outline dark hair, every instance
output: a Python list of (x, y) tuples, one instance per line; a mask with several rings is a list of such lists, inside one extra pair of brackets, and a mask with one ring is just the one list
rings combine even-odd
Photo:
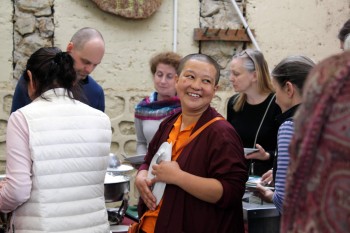
[(27, 62), (26, 68), (23, 74), (24, 78), (28, 83), (29, 77), (27, 71), (29, 70), (32, 75), (32, 80), (35, 87), (35, 92), (33, 98), (40, 96), (46, 91), (55, 88), (65, 88), (68, 92), (68, 97), (73, 98), (71, 92), (75, 83), (77, 78), (76, 73), (73, 66), (74, 62), (72, 57), (66, 52), (61, 52), (60, 48), (54, 47), (45, 47), (39, 49), (31, 55)]
[(177, 70), (181, 59), (181, 57), (179, 54), (172, 52), (163, 52), (157, 54), (153, 57), (151, 58), (150, 63), (150, 69), (153, 75), (154, 74), (155, 74), (157, 67), (160, 63), (172, 66), (173, 67)]
[(338, 39), (342, 42), (344, 42), (346, 38), (347, 35), (350, 34), (350, 19), (348, 19), (344, 24), (340, 30), (338, 34)]
[(179, 76), (188, 60), (195, 60), (205, 62), (214, 66), (216, 71), (215, 80), (215, 85), (217, 85), (219, 81), (220, 77), (220, 67), (219, 65), (214, 59), (207, 55), (203, 54), (195, 53), (197, 54), (190, 54), (181, 59), (177, 72), (177, 73)]
[(271, 75), (276, 82), (282, 87), (288, 82), (290, 82), (297, 87), (301, 95), (306, 78), (310, 71), (316, 64), (309, 58), (305, 56), (290, 56), (283, 59), (272, 71)]

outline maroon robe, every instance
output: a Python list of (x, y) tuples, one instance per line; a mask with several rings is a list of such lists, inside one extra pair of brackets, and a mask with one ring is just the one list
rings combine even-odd
[[(242, 143), (238, 135), (231, 125), (225, 120), (219, 120), (210, 125), (204, 130), (184, 148), (177, 160), (181, 169), (197, 176), (210, 178), (214, 178), (220, 181), (223, 187), (223, 194), (219, 201), (214, 204), (203, 201), (186, 192), (177, 186), (167, 184), (163, 197), (163, 201), (156, 224), (155, 232), (164, 233), (164, 232), (171, 233), (187, 232), (194, 233), (213, 232), (224, 233), (222, 232), (239, 233), (244, 232), (242, 203), (242, 199), (245, 189), (245, 183), (248, 178), (248, 170), (244, 156)], [(145, 163), (140, 166), (139, 170), (144, 170), (148, 168), (153, 156), (157, 151), (160, 145), (168, 139), (168, 136), (177, 118), (182, 113), (179, 113), (170, 117), (163, 121), (153, 139), (149, 145), (148, 152), (145, 158)], [(209, 107), (203, 114), (195, 126), (192, 133), (199, 129), (204, 124), (214, 118), (220, 116), (213, 108)], [(141, 217), (148, 209), (140, 198), (138, 210)]]

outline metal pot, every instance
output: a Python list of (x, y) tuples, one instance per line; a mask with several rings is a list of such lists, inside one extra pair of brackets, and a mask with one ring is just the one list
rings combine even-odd
[(110, 172), (107, 172), (105, 177), (104, 186), (104, 193), (105, 201), (106, 203), (115, 202), (123, 200), (124, 193), (128, 193), (130, 189), (130, 179), (128, 176), (122, 175), (116, 175)]

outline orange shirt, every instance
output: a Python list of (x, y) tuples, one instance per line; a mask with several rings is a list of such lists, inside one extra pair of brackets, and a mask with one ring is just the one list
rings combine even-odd
[[(195, 123), (194, 123), (190, 125), (186, 128), (184, 130), (180, 131), (182, 120), (182, 115), (180, 115), (174, 124), (174, 126), (169, 135), (169, 136), (167, 140), (168, 143), (172, 142), (172, 161), (175, 161), (181, 153), (184, 147), (181, 148), (181, 145), (184, 144), (189, 137), (195, 125)], [(141, 229), (145, 232), (149, 233), (154, 232), (155, 226), (160, 209), (162, 204), (162, 199), (159, 204), (155, 210), (153, 212), (152, 210), (148, 210), (143, 216), (141, 222), (142, 222), (141, 227)]]

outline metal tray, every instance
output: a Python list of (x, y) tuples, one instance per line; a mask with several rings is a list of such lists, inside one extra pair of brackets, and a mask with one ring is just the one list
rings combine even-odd
[(143, 163), (144, 161), (145, 154), (140, 155), (130, 156), (129, 156), (124, 159), (124, 161), (129, 163), (133, 165), (139, 165)]

